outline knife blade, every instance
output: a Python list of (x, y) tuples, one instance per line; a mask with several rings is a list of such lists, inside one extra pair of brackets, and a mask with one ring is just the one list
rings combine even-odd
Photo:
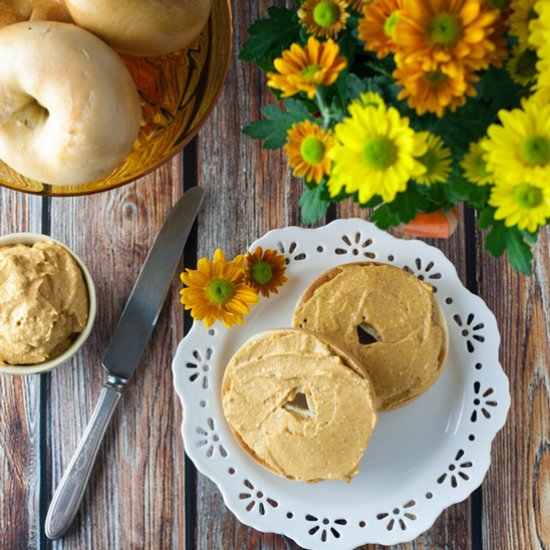
[(147, 257), (122, 313), (102, 362), (108, 374), (107, 381), (103, 387), (98, 402), (82, 438), (56, 490), (48, 511), (45, 524), (45, 533), (49, 539), (61, 538), (69, 528), (77, 512), (104, 434), (126, 383), (135, 371), (156, 324), (185, 244), (202, 203), (204, 192), (201, 188), (192, 188), (180, 198), (167, 217)]

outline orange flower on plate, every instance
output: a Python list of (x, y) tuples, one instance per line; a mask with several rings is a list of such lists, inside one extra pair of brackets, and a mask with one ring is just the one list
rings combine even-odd
[(282, 57), (274, 60), (274, 65), (277, 71), (267, 73), (268, 79), (268, 86), (281, 90), (283, 97), (289, 97), (304, 91), (309, 99), (313, 99), (318, 86), (330, 86), (336, 81), (340, 73), (347, 65), (347, 59), (339, 55), (340, 49), (337, 43), (330, 39), (325, 42), (318, 41), (314, 37), (310, 37), (306, 46), (302, 48), (299, 44), (294, 44), (282, 53)]
[(278, 288), (284, 285), (287, 281), (285, 274), (286, 268), (285, 257), (274, 250), (270, 249), (263, 251), (262, 247), (257, 247), (254, 251), (246, 253), (245, 282), (257, 292), (262, 294), (265, 297), (269, 297), (270, 293), (278, 293)]
[(400, 62), (393, 74), (397, 84), (402, 88), (397, 99), (406, 100), (410, 108), (415, 109), (420, 116), (428, 112), (435, 113), (438, 117), (442, 117), (447, 109), (453, 112), (459, 107), (465, 104), (468, 96), (476, 96), (476, 91), (472, 84), (480, 79), (472, 71), (452, 77), (438, 69), (425, 71), (419, 62), (412, 64), (404, 64)]
[(307, 120), (302, 122), (293, 124), (287, 135), (287, 141), (285, 148), (289, 157), (289, 164), (293, 171), (293, 175), (299, 177), (304, 177), (309, 181), (313, 181), (317, 184), (321, 182), (322, 178), (330, 172), (331, 162), (329, 155), (334, 143), (332, 133), (323, 132), (325, 131), (318, 125)]
[(490, 38), (499, 12), (488, 8), (485, 3), (479, 0), (434, 0), (428, 1), (404, 0), (403, 9), (394, 31), (394, 39), (398, 48), (398, 59), (410, 63), (420, 63), (424, 71), (434, 71), (438, 69), (453, 78), (464, 72), (465, 68), (475, 71), (489, 67), (491, 53), (496, 49)]
[(375, 51), (380, 59), (385, 57), (389, 54), (396, 51), (396, 45), (393, 39), (395, 26), (399, 18), (399, 11), (402, 7), (402, 0), (376, 0), (364, 6), (362, 10), (362, 16), (358, 25), (358, 33), (359, 39), (365, 42), (364, 49), (368, 51)]

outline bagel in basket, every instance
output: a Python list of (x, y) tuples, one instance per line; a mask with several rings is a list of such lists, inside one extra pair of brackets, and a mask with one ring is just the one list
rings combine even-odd
[(66, 0), (67, 7), (74, 21), (80, 26), (89, 30), (104, 40), (116, 50), (125, 53), (137, 55), (161, 55), (189, 46), (205, 27), (210, 14), (211, 0), (126, 0), (122, 1), (104, 0)]
[(227, 366), (222, 383), (222, 402), (224, 414), (237, 439), (248, 453), (267, 469), (289, 479), (310, 482), (333, 479), (348, 481), (358, 472), (358, 464), (365, 450), (377, 420), (376, 406), (370, 380), (354, 360), (324, 337), (305, 331), (293, 329), (282, 329), (262, 333), (247, 341), (234, 355)]
[(406, 271), (390, 265), (371, 263), (353, 263), (335, 267), (319, 277), (309, 286), (299, 300), (294, 313), (293, 325), (328, 336), (358, 359), (371, 378), (381, 410), (390, 410), (406, 404), (417, 398), (432, 386), (440, 374), (446, 358), (448, 346), (447, 326), (444, 316), (433, 295), (432, 287)]
[(56, 22), (37, 21), (16, 23), (0, 29), (0, 159), (25, 176), (45, 183), (59, 185), (73, 185), (87, 183), (110, 173), (131, 150), (139, 131), (141, 116), (140, 102), (136, 87), (128, 71), (116, 53), (97, 37), (85, 30), (71, 24)]

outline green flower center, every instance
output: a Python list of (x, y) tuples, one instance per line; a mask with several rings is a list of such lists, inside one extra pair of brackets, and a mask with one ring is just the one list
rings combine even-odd
[(436, 151), (432, 149), (428, 149), (424, 155), (419, 158), (419, 160), (426, 168), (426, 172), (423, 176), (430, 176), (434, 174), (437, 170), (439, 166), (439, 157)]
[(370, 168), (376, 170), (382, 170), (386, 169), (393, 164), (396, 158), (396, 151), (395, 147), (391, 141), (384, 137), (373, 137), (368, 140), (363, 149), (363, 159)]
[(521, 146), (520, 154), (522, 159), (526, 164), (535, 166), (536, 165), (540, 166), (545, 165), (550, 162), (550, 142), (547, 137), (539, 136), (530, 136), (525, 140)]
[(516, 61), (516, 65), (515, 69), (518, 75), (527, 79), (534, 79), (537, 73), (536, 66), (538, 59), (537, 53), (531, 49), (526, 49), (519, 55)]
[(490, 174), (487, 168), (487, 164), (481, 152), (474, 154), (472, 161), (472, 170), (477, 177), (482, 178), (487, 178)]
[(263, 261), (260, 261), (253, 264), (251, 268), (251, 277), (253, 281), (261, 285), (263, 285), (271, 281), (273, 274), (271, 266), (267, 262)]
[(319, 26), (324, 27), (330, 27), (335, 24), (339, 20), (340, 16), (340, 10), (338, 6), (329, 0), (323, 0), (315, 6), (313, 13), (313, 19)]
[(429, 85), (434, 86), (441, 86), (447, 81), (449, 77), (439, 69), (437, 70), (424, 72), (424, 79)]
[(518, 204), (522, 207), (527, 209), (531, 209), (540, 206), (543, 201), (543, 194), (541, 189), (532, 185), (528, 184), (520, 184), (514, 191), (514, 197)]
[(323, 160), (325, 149), (323, 142), (318, 138), (311, 136), (305, 138), (302, 142), (300, 149), (301, 156), (307, 163), (311, 164), (315, 164), (320, 162)]
[(205, 293), (208, 300), (211, 304), (218, 305), (224, 305), (233, 297), (235, 290), (233, 283), (225, 279), (218, 278), (210, 281), (206, 286)]
[(320, 67), (315, 65), (310, 65), (301, 70), (300, 74), (307, 82), (311, 82), (311, 81), (315, 76), (320, 69)]
[(384, 25), (384, 31), (386, 35), (390, 38), (392, 39), (395, 26), (399, 19), (397, 12), (393, 12), (387, 18)]
[(440, 13), (431, 20), (428, 27), (428, 37), (432, 44), (443, 47), (449, 47), (453, 46), (459, 41), (463, 34), (463, 27), (459, 16), (451, 13)]

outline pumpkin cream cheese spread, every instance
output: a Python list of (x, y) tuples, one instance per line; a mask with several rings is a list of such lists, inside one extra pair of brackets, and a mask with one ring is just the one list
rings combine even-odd
[(71, 344), (76, 333), (80, 333), (85, 327), (89, 311), (87, 289), (80, 269), (73, 257), (64, 247), (52, 242), (37, 242), (33, 246), (21, 245), (0, 247), (0, 362), (14, 365), (37, 364), (56, 357), (65, 351)]
[(225, 372), (222, 387), (222, 400), (224, 413), (233, 431), (246, 451), (271, 471), (291, 479), (309, 482), (331, 479), (349, 481), (358, 471), (358, 464), (366, 448), (377, 419), (371, 382), (360, 367), (325, 339), (306, 331), (284, 329), (260, 334), (243, 345), (231, 359)]
[[(393, 266), (371, 263), (358, 263), (338, 266), (318, 278), (306, 291), (299, 301), (294, 314), (294, 325), (329, 336), (341, 347), (348, 350), (359, 360), (371, 378), (381, 410), (389, 410), (408, 403), (429, 389), (439, 376), (445, 360), (447, 348), (446, 323), (432, 292), (432, 287), (422, 282), (409, 273)], [(361, 333), (370, 335), (371, 342), (361, 341)]]

